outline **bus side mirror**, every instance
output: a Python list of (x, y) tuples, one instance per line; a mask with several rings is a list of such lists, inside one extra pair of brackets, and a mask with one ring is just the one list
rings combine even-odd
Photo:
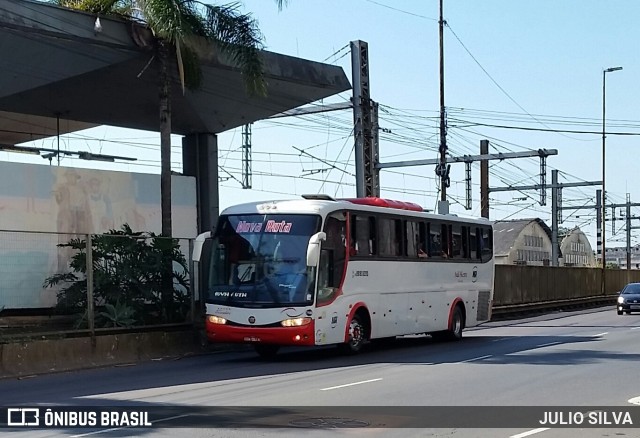
[(321, 242), (326, 240), (326, 232), (319, 232), (311, 236), (307, 249), (307, 266), (312, 267), (317, 266), (319, 260), (320, 254), (320, 247)]
[(192, 256), (192, 260), (195, 262), (200, 262), (201, 259), (203, 246), (206, 240), (211, 237), (211, 231), (200, 234), (196, 238), (194, 244)]

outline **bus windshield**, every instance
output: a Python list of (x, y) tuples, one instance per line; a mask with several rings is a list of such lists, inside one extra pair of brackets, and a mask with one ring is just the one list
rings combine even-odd
[(214, 304), (222, 304), (240, 307), (276, 307), (296, 305), (309, 305), (313, 303), (314, 293), (315, 268), (307, 268), (306, 263), (306, 252), (310, 237), (319, 230), (320, 217), (312, 215), (272, 214), (262, 214), (221, 216), (214, 238), (208, 284), (208, 302)]

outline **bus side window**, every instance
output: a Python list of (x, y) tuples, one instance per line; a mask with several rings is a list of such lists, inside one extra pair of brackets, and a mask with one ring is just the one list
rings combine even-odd
[(371, 216), (356, 215), (352, 213), (351, 228), (351, 238), (352, 246), (350, 250), (352, 255), (357, 256), (371, 256), (375, 254), (376, 248), (376, 241), (375, 218)]
[(380, 218), (380, 245), (379, 252), (380, 256), (397, 257), (402, 254), (402, 242), (403, 238), (402, 225), (402, 221), (398, 219), (384, 218)]
[(384, 218), (380, 218), (379, 222), (380, 230), (379, 252), (380, 256), (388, 256), (392, 255), (392, 243), (395, 237), (394, 234), (394, 230), (392, 226), (392, 222), (388, 219)]
[(350, 228), (349, 251), (349, 256), (353, 256), (357, 255), (358, 249), (358, 218), (356, 214), (350, 213)]
[(396, 256), (401, 256), (406, 253), (405, 232), (403, 228), (403, 221), (399, 219), (393, 220), (395, 232), (395, 238), (393, 244), (393, 248)]
[(462, 236), (461, 225), (456, 224), (449, 227), (452, 231), (451, 236), (451, 254), (452, 258), (458, 259), (462, 258)]
[(405, 221), (405, 229), (406, 235), (404, 240), (405, 244), (405, 250), (403, 253), (403, 255), (409, 258), (415, 258), (419, 256), (419, 252), (421, 249), (424, 254), (424, 249), (420, 243), (420, 238), (418, 228), (418, 223), (411, 221)]
[(478, 248), (477, 232), (478, 228), (471, 228), (470, 231), (470, 240), (469, 238), (470, 246), (470, 257), (472, 260), (476, 260), (480, 258), (477, 250)]
[(441, 227), (437, 224), (430, 224), (429, 228), (429, 245), (428, 254), (433, 258), (442, 258), (443, 247), (441, 235)]
[(462, 241), (462, 258), (467, 259), (470, 257), (469, 244), (469, 227), (467, 226), (462, 226), (462, 233), (461, 237)]
[(492, 232), (491, 228), (485, 227), (481, 227), (482, 237), (480, 241), (481, 247), (481, 258), (482, 262), (486, 262), (492, 259), (492, 255), (493, 247), (492, 249), (493, 239)]
[(429, 256), (428, 224), (424, 222), (420, 222), (418, 225), (418, 241), (417, 245), (418, 251), (418, 256), (421, 258), (428, 258)]
[(441, 244), (442, 242), (441, 251), (441, 257), (445, 259), (451, 258), (451, 227), (445, 224), (441, 224)]
[(368, 216), (369, 229), (368, 250), (369, 255), (377, 255), (377, 246), (378, 246), (377, 242), (378, 240), (377, 235), (376, 218), (372, 216)]

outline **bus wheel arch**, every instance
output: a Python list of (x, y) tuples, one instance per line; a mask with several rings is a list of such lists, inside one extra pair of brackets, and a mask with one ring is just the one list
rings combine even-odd
[(371, 318), (368, 309), (362, 304), (357, 304), (352, 309), (349, 315), (345, 332), (345, 339), (343, 343), (338, 346), (343, 353), (350, 354), (358, 353), (369, 340), (371, 332)]

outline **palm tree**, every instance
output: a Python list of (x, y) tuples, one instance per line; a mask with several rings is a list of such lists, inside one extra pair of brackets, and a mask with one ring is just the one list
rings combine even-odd
[[(224, 5), (212, 5), (193, 0), (50, 0), (58, 5), (97, 14), (123, 16), (133, 21), (140, 21), (151, 29), (155, 38), (155, 51), (154, 58), (158, 64), (159, 78), (159, 120), (161, 163), (161, 201), (162, 235), (170, 238), (172, 234), (171, 203), (171, 87), (170, 60), (175, 55), (182, 88), (198, 89), (201, 79), (200, 60), (195, 49), (196, 42), (204, 38), (216, 48), (231, 58), (241, 70), (249, 94), (261, 96), (267, 94), (260, 51), (262, 47), (262, 35), (250, 14), (239, 13), (239, 3)], [(279, 10), (287, 4), (288, 0), (275, 0)]]

